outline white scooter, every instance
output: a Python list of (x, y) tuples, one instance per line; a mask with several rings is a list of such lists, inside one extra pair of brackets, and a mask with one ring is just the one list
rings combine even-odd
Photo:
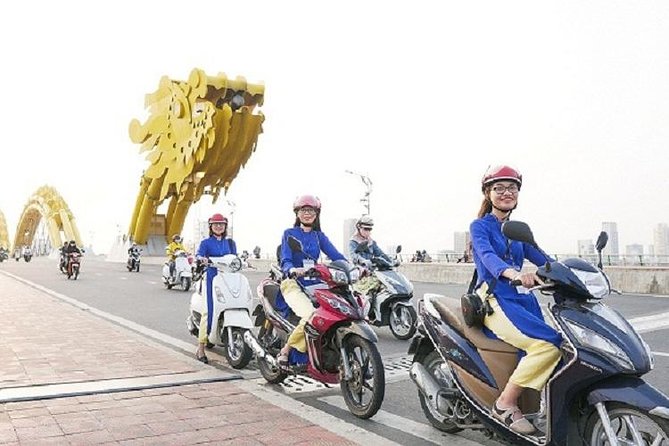
[(178, 249), (175, 253), (175, 262), (174, 275), (170, 275), (170, 269), (169, 262), (164, 265), (162, 271), (162, 280), (168, 290), (179, 284), (185, 292), (189, 291), (191, 287), (193, 274), (191, 265), (189, 261), (189, 255), (184, 251)]
[[(254, 325), (251, 316), (255, 306), (248, 279), (239, 272), (243, 266), (240, 258), (233, 254), (228, 254), (222, 257), (211, 257), (209, 266), (217, 267), (218, 273), (212, 281), (213, 291), (213, 310), (212, 324), (208, 339), (210, 344), (222, 346), (227, 360), (231, 367), (238, 369), (244, 368), (251, 361), (253, 350), (244, 342), (244, 336), (247, 331), (252, 335), (251, 330)], [(193, 335), (198, 337), (201, 315), (206, 309), (206, 271), (202, 276), (202, 280), (196, 285), (197, 291), (192, 294), (189, 315), (186, 321), (188, 331)]]

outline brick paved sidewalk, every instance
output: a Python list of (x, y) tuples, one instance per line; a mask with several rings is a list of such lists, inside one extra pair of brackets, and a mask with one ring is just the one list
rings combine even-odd
[[(92, 382), (103, 387), (112, 380), (124, 379), (130, 382), (160, 376), (168, 381), (165, 387), (84, 395), (0, 403), (0, 444), (35, 445), (55, 444), (88, 445), (100, 444), (147, 445), (233, 444), (238, 445), (349, 445), (356, 444), (326, 429), (256, 396), (236, 385), (242, 381), (224, 381), (235, 376), (212, 368), (69, 304), (0, 273), (0, 391), (47, 390), (54, 384), (71, 383), (70, 388)], [(169, 385), (170, 376), (199, 376), (212, 370), (222, 377), (218, 382), (201, 382), (185, 385)]]

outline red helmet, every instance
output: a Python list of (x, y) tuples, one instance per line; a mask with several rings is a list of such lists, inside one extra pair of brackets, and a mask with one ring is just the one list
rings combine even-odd
[(211, 216), (208, 220), (208, 224), (210, 225), (214, 223), (223, 223), (227, 225), (228, 223), (228, 219), (220, 213), (216, 213)]
[(498, 181), (513, 181), (517, 183), (519, 188), (522, 186), (522, 176), (518, 170), (506, 165), (499, 165), (497, 166), (492, 166), (487, 169), (482, 179), (482, 190), (485, 191), (486, 186)]
[(318, 211), (320, 211), (321, 207), (321, 202), (317, 197), (310, 195), (302, 195), (295, 200), (293, 204), (293, 208), (296, 213), (301, 207), (308, 206), (312, 207)]

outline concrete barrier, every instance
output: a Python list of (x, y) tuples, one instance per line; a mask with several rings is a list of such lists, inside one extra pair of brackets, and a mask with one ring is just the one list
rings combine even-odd
[[(626, 293), (669, 295), (669, 268), (657, 267), (651, 267), (611, 266), (604, 269), (610, 280), (613, 288)], [(470, 263), (466, 264), (431, 263), (403, 263), (400, 267), (400, 271), (412, 281), (468, 285), (472, 277), (474, 265)], [(261, 259), (250, 259), (251, 264), (259, 271), (269, 271), (272, 261)], [(523, 268), (527, 270), (534, 270), (534, 265)]]
[[(669, 268), (653, 267), (611, 266), (604, 269), (610, 280), (613, 288), (626, 293), (669, 295)], [(474, 265), (470, 263), (466, 264), (432, 263), (403, 263), (400, 267), (400, 271), (412, 281), (467, 285), (472, 277)], [(268, 272), (273, 261), (264, 259), (249, 259), (249, 262), (256, 271), (263, 272)], [(146, 263), (163, 263), (166, 258), (146, 258)], [(526, 271), (534, 269), (533, 265), (525, 267)]]

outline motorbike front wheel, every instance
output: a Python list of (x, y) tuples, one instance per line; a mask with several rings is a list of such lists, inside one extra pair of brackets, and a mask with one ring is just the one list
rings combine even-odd
[[(263, 358), (258, 358), (258, 367), (264, 379), (271, 384), (277, 384), (283, 382), (288, 376), (287, 372), (277, 367), (273, 366)], [(261, 327), (258, 334), (258, 339), (262, 347), (268, 355), (273, 355), (277, 353), (280, 346), (276, 347), (277, 342), (277, 338), (274, 332), (274, 328), (270, 326), (270, 328)]]
[(407, 340), (413, 337), (416, 331), (417, 325), (417, 315), (413, 306), (409, 306), (396, 304), (391, 308), (391, 312), (389, 316), (389, 327), (393, 335), (400, 340)]
[(191, 278), (189, 277), (182, 277), (181, 279), (181, 283), (183, 291), (186, 292), (190, 290), (191, 286)]
[(342, 380), (340, 386), (346, 404), (351, 412), (358, 418), (365, 419), (372, 417), (380, 409), (385, 393), (385, 373), (381, 357), (375, 344), (357, 335), (349, 335), (345, 340), (345, 350), (351, 370), (352, 376), (350, 380)]
[(77, 280), (77, 279), (79, 275), (79, 267), (75, 267), (77, 268), (72, 268), (74, 269), (73, 274), (73, 279), (76, 280)]
[[(664, 419), (650, 415), (647, 411), (622, 403), (608, 403), (606, 407), (613, 431), (616, 435), (619, 445), (652, 445), (665, 446), (669, 445), (669, 422)], [(597, 411), (593, 411), (588, 420), (585, 431), (584, 438), (588, 446), (600, 446), (609, 445), (609, 441)]]
[(243, 336), (246, 329), (234, 327), (236, 328), (232, 328), (232, 348), (229, 344), (227, 327), (223, 329), (222, 342), (224, 346), (224, 354), (230, 366), (236, 369), (242, 369), (249, 363), (252, 357), (252, 350), (244, 341)]
[[(421, 407), (426, 417), (432, 426), (441, 431), (452, 434), (463, 430), (445, 416), (438, 412), (434, 406), (429, 402), (419, 390), (418, 394)], [(448, 382), (453, 389), (455, 387), (453, 378), (450, 373), (446, 373), (442, 367), (444, 361), (435, 349), (420, 362), (430, 374), (440, 383)], [(455, 408), (450, 404), (450, 411), (455, 419)]]

